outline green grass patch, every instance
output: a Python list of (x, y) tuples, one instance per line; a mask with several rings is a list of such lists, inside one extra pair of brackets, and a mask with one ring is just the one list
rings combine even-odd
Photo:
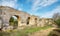
[(42, 30), (44, 30), (52, 27), (50, 26), (47, 26), (43, 27), (37, 27), (31, 28), (31, 26), (29, 30), (28, 28), (23, 31), (26, 33), (32, 33)]
[(11, 33), (5, 32), (0, 32), (0, 35), (3, 36), (28, 36), (28, 34), (31, 34), (38, 31), (47, 29), (53, 27), (51, 26), (46, 26), (44, 27), (28, 27), (22, 30), (15, 31), (9, 32)]

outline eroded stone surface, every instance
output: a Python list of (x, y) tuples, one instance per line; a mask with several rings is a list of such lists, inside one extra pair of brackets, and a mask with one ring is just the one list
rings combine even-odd
[[(4, 21), (2, 21), (4, 25), (8, 24), (9, 26), (9, 21), (12, 16), (19, 16), (17, 17), (18, 19), (18, 26), (20, 29), (20, 26), (40, 26), (42, 27), (49, 24), (53, 24), (53, 20), (52, 19), (44, 18), (40, 18), (37, 16), (31, 15), (25, 12), (21, 11), (19, 11), (10, 7), (4, 6), (0, 6), (0, 17), (2, 17), (2, 20)], [(29, 21), (28, 18), (28, 17), (30, 17)], [(28, 25), (27, 24), (28, 21)]]

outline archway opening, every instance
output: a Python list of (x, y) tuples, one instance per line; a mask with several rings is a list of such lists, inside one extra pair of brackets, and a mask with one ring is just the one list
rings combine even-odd
[(27, 26), (29, 24), (30, 18), (29, 16), (27, 19)]
[(35, 18), (35, 24), (37, 27), (37, 18)]
[(2, 17), (0, 15), (0, 31), (2, 31), (3, 27)]
[(12, 28), (15, 29), (19, 26), (18, 25), (19, 16), (15, 15), (11, 17), (9, 21), (9, 25), (14, 27)]

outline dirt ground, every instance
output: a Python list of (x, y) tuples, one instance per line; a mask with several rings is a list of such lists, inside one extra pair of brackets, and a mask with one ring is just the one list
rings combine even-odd
[(54, 26), (53, 28), (51, 28), (44, 30), (39, 31), (29, 35), (30, 36), (47, 36), (54, 28), (55, 30)]

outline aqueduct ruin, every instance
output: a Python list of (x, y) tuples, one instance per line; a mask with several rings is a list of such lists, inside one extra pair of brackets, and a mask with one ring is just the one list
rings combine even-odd
[[(7, 7), (7, 6), (0, 6), (0, 18), (2, 18), (0, 19), (2, 21), (2, 23), (0, 23), (0, 24), (3, 24), (3, 25), (9, 25), (9, 21), (12, 16), (16, 16), (18, 20), (18, 27), (23, 26), (23, 25), (26, 25), (26, 26), (31, 26), (31, 25), (34, 25), (34, 26), (44, 26), (45, 25), (45, 19), (42, 20), (40, 20), (40, 18), (36, 16), (33, 15), (31, 15), (27, 13), (22, 11), (19, 11), (10, 7)], [(49, 23), (52, 24), (52, 22)], [(51, 21), (53, 20), (50, 19)], [(47, 21), (48, 23), (49, 21)], [(2, 20), (1, 19), (2, 19)]]

